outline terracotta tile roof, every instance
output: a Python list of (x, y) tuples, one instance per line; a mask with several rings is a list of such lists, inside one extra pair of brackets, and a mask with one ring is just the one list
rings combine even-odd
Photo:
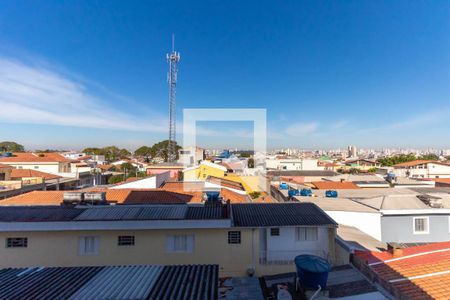
[(204, 182), (202, 181), (191, 181), (193, 182), (185, 181), (187, 182), (179, 181), (171, 181), (173, 182), (168, 181), (170, 182), (165, 182), (163, 186), (161, 188), (165, 190), (176, 191), (203, 191), (205, 186)]
[(34, 191), (27, 193), (5, 199), (0, 201), (0, 206), (29, 206), (38, 205), (42, 206), (49, 205), (60, 205), (63, 199), (64, 191)]
[(243, 186), (240, 182), (232, 181), (234, 180), (229, 180), (225, 178), (221, 178), (213, 176), (207, 176), (209, 177), (205, 180), (211, 183), (217, 184), (222, 186), (225, 187), (231, 188), (244, 191), (245, 190)]
[(39, 153), (23, 152), (19, 152), (17, 153), (13, 153), (13, 156), (9, 157), (2, 157), (0, 158), (0, 162), (6, 163), (29, 162), (29, 163), (34, 162), (71, 162), (73, 161), (66, 158), (62, 155), (58, 153)]
[(401, 167), (399, 168), (405, 167), (409, 167), (416, 166), (422, 164), (426, 164), (432, 162), (438, 162), (431, 160), (415, 160), (413, 161), (401, 163), (394, 165), (394, 167)]
[[(106, 198), (108, 202), (112, 202), (120, 204), (179, 204), (191, 202), (199, 203), (202, 202), (202, 192), (176, 192), (159, 189), (104, 189), (90, 188), (92, 189), (78, 190), (85, 192), (106, 192)], [(64, 192), (71, 192), (69, 191), (34, 191), (32, 192), (5, 199), (0, 201), (0, 205), (16, 206), (25, 205), (23, 206), (34, 205), (60, 205), (63, 200)]]
[(450, 242), (442, 242), (403, 249), (403, 254), (399, 256), (394, 256), (388, 252), (377, 252), (357, 251), (356, 255), (368, 263), (368, 265), (372, 271), (381, 281), (384, 287), (388, 287), (396, 298), (407, 299), (450, 299)]
[(97, 165), (97, 167), (104, 171), (110, 170), (110, 169), (114, 167), (114, 165), (108, 164), (104, 165), (100, 164), (101, 165)]
[(63, 177), (52, 174), (47, 173), (31, 169), (13, 169), (11, 173), (11, 178), (19, 178), (32, 177), (36, 177), (43, 178), (47, 180), (62, 178)]
[(248, 195), (245, 195), (239, 194), (228, 189), (222, 188), (220, 192), (221, 196), (225, 199), (223, 200), (230, 200), (231, 203), (245, 203), (250, 202), (250, 199)]
[(9, 165), (3, 164), (0, 163), (0, 169), (13, 169), (13, 167)]
[(357, 185), (352, 182), (346, 181), (342, 182), (338, 181), (316, 181), (314, 182), (310, 182), (318, 189), (334, 189), (332, 190), (341, 189), (360, 189)]

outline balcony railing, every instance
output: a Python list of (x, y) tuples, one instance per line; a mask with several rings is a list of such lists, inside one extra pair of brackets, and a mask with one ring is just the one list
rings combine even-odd
[(265, 265), (287, 265), (294, 264), (294, 259), (297, 255), (308, 254), (318, 256), (324, 258), (328, 260), (329, 256), (329, 253), (323, 250), (298, 250), (288, 251), (276, 250), (274, 251), (260, 251), (259, 263)]

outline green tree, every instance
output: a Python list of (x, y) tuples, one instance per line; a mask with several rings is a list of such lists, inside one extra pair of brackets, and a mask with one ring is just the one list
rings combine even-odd
[[(160, 157), (161, 158), (166, 162), (168, 161), (168, 148), (169, 142), (168, 140), (164, 140), (153, 145), (152, 148), (156, 157)], [(180, 158), (179, 157), (178, 150), (182, 148), (182, 147), (177, 144), (175, 145), (176, 151), (176, 159)]]
[(255, 167), (255, 163), (253, 158), (249, 158), (248, 161), (248, 168), (253, 168)]
[(433, 154), (424, 154), (426, 155), (419, 156), (419, 158), (417, 159), (424, 160), (439, 160), (439, 157), (437, 155)]
[(155, 152), (153, 148), (154, 147), (142, 146), (141, 147), (135, 150), (134, 154), (135, 156), (143, 158), (146, 163), (150, 162), (150, 159), (154, 157), (155, 156)]
[(249, 196), (253, 199), (255, 199), (261, 196), (261, 193), (257, 191), (256, 191), (249, 193)]
[(7, 152), (23, 152), (25, 151), (24, 146), (19, 144), (15, 142), (7, 141), (2, 141), (4, 142), (0, 142), (0, 151)]
[(410, 154), (403, 154), (392, 156), (386, 157), (378, 160), (379, 163), (383, 166), (392, 166), (401, 163), (412, 161), (416, 160), (418, 158), (412, 153), (408, 153)]
[(100, 148), (94, 148), (90, 147), (83, 150), (84, 153), (91, 155), (104, 155), (106, 160), (109, 161), (115, 161), (115, 160), (128, 158), (132, 155), (131, 154), (127, 149), (120, 149), (116, 146), (106, 146), (108, 147)]

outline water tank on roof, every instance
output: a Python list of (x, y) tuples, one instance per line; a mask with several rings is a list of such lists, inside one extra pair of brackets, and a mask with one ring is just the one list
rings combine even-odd
[(84, 201), (86, 202), (97, 203), (106, 202), (106, 193), (104, 192), (86, 192), (84, 195)]
[(300, 255), (296, 256), (294, 261), (296, 266), (297, 274), (301, 284), (305, 286), (316, 290), (319, 286), (323, 289), (325, 288), (327, 283), (328, 275), (331, 269), (330, 264), (324, 259), (320, 257), (312, 255)]
[(302, 196), (312, 196), (312, 192), (311, 189), (301, 189), (300, 194)]
[(7, 157), (12, 157), (12, 153), (10, 152), (5, 152), (4, 156)]
[(215, 202), (219, 201), (220, 192), (210, 191), (209, 191), (205, 193), (207, 198), (206, 201), (211, 202)]
[(325, 192), (325, 196), (328, 197), (333, 198), (337, 198), (338, 196), (338, 192), (335, 190), (328, 190)]
[(76, 203), (84, 201), (84, 193), (80, 192), (65, 192), (63, 195), (63, 202), (66, 203)]
[(281, 190), (285, 190), (289, 189), (289, 185), (288, 184), (283, 182), (283, 183), (280, 184), (279, 189)]
[(300, 195), (300, 191), (297, 189), (292, 189), (288, 191), (288, 196), (291, 197), (298, 196)]

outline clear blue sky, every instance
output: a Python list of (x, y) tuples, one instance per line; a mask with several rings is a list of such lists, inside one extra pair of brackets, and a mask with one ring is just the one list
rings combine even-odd
[[(360, 147), (450, 147), (450, 1), (208, 1), (3, 1), (0, 11), (0, 140), (15, 140), (31, 148), (78, 148), (116, 144), (131, 149), (166, 138), (167, 94), (165, 53), (170, 50), (172, 32), (176, 33), (176, 47), (181, 53), (178, 93), (178, 120), (181, 125), (182, 108), (267, 108), (269, 147), (334, 148), (354, 144)], [(254, 128), (249, 124), (228, 126), (224, 123), (207, 122), (201, 125), (205, 133), (199, 140), (206, 146), (249, 146), (253, 141), (246, 136)]]

